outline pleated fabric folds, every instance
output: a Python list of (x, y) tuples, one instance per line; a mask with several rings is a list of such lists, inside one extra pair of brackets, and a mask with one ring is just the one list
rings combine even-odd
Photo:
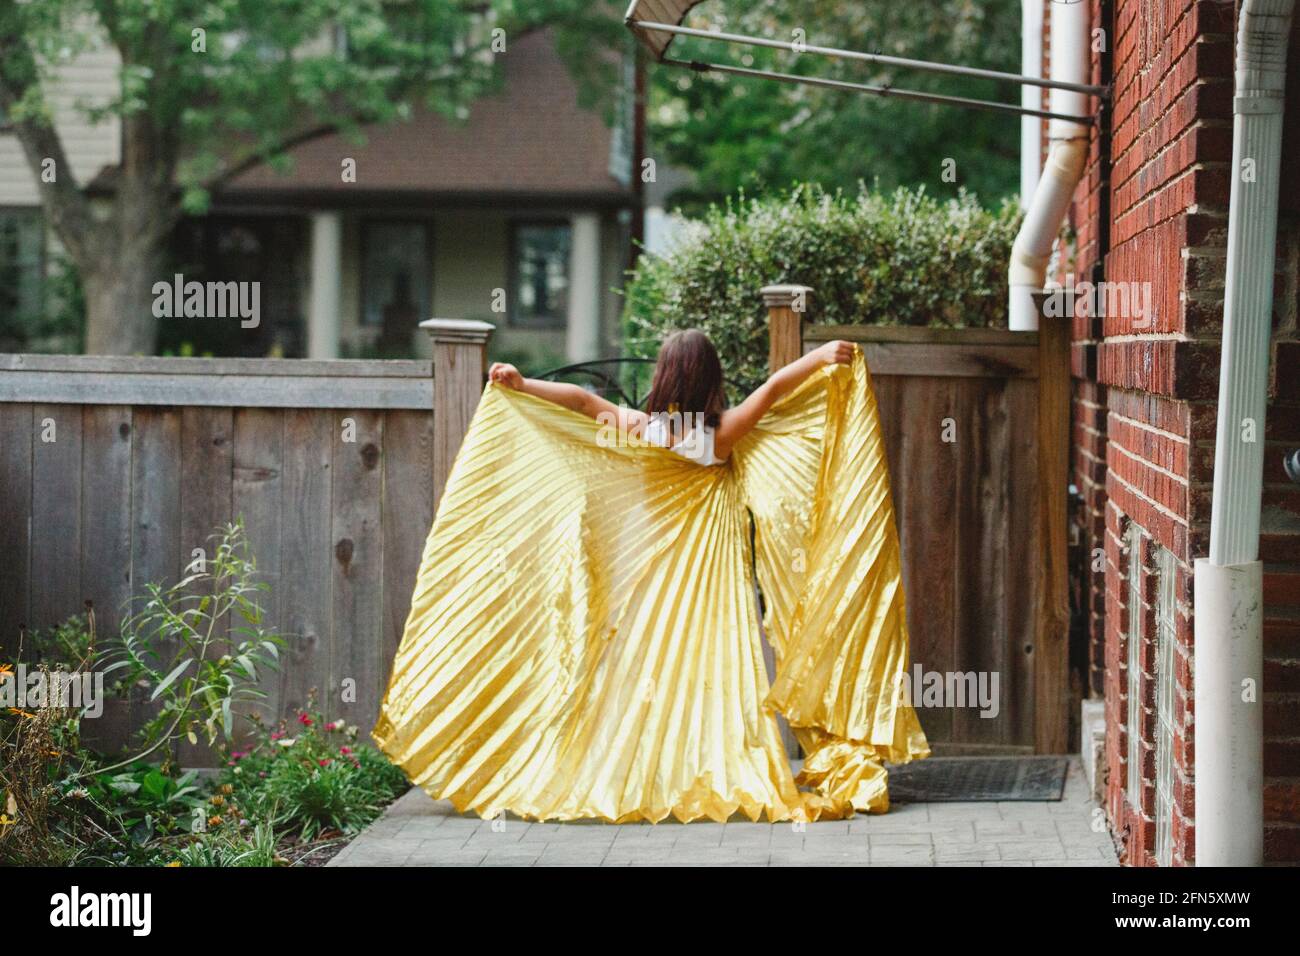
[[(490, 818), (504, 810), (537, 821), (591, 818), (616, 821), (745, 817), (808, 820), (888, 809), (884, 761), (898, 763), (929, 754), (924, 735), (899, 686), (907, 666), (907, 639), (898, 545), (876, 405), (861, 353), (850, 365), (823, 369), (779, 403), (735, 449), (727, 465), (701, 466), (546, 401), (489, 384), (456, 459), (426, 545), (410, 611), (374, 736), (380, 747), (432, 796)], [(807, 756), (799, 780), (793, 776), (775, 718), (784, 713)], [(760, 626), (777, 653), (776, 679), (770, 687), (763, 661)], [(766, 608), (760, 625), (752, 570), (756, 569)]]

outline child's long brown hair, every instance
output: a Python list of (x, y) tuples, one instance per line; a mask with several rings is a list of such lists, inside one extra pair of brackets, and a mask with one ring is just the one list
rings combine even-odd
[(658, 355), (646, 410), (649, 414), (678, 412), (684, 414), (702, 414), (706, 426), (716, 429), (726, 405), (722, 367), (715, 348), (707, 335), (695, 328), (672, 333), (664, 340)]

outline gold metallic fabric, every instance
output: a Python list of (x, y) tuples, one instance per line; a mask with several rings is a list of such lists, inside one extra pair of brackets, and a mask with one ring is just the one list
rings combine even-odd
[[(381, 748), (432, 796), (487, 817), (506, 811), (536, 820), (724, 820), (736, 813), (772, 820), (834, 818), (889, 808), (884, 761), (902, 763), (930, 752), (914, 712), (900, 692), (908, 651), (898, 543), (877, 408), (861, 352), (851, 364), (820, 370), (773, 408), (722, 465), (702, 466), (549, 402), (493, 384), (487, 387), (452, 471), (424, 552), (410, 613), (374, 736)], [(787, 717), (807, 756), (798, 780), (793, 776), (775, 719), (778, 711)], [(770, 688), (762, 654), (754, 571), (766, 608), (762, 625), (777, 655), (776, 679)]]

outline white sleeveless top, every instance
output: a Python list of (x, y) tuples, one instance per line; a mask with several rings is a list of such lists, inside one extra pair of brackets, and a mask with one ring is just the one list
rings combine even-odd
[(652, 444), (669, 449), (680, 456), (701, 465), (707, 466), (724, 464), (726, 459), (718, 459), (714, 453), (714, 429), (703, 425), (689, 430), (680, 442), (670, 445), (671, 438), (665, 418), (652, 416), (644, 431), (644, 438)]

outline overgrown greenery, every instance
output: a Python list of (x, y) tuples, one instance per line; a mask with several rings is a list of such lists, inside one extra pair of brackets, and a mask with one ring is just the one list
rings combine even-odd
[(101, 659), (104, 675), (115, 673), (122, 689), (145, 686), (151, 688), (148, 700), (160, 706), (139, 729), (144, 748), (141, 759), (183, 738), (196, 745), (201, 731), (208, 745), (233, 737), (235, 706), (266, 696), (256, 688), (259, 669), (276, 668), (283, 638), (266, 630), (257, 596), (270, 590), (267, 584), (256, 580), (257, 569), (241, 524), (233, 524), (215, 538), (213, 555), (200, 557), (187, 569), (189, 573), (170, 588), (149, 583), (139, 611), (126, 620), (119, 640)]
[[(297, 716), (299, 733), (291, 739), (283, 726), (267, 729), (252, 711), (251, 746), (243, 750), (237, 724), (261, 693), (256, 687), (264, 672), (275, 667), (282, 638), (264, 625), (258, 599), (267, 587), (256, 581), (256, 566), (241, 525), (235, 523), (214, 538), (213, 555), (172, 587), (149, 584), (117, 636), (98, 646), (93, 610), (46, 632), (23, 635), (15, 663), (0, 662), (0, 675), (10, 681), (18, 661), (49, 674), (114, 674), (116, 692), (150, 709), (128, 756), (119, 758), (97, 752), (81, 740), (86, 707), (48, 699), (38, 706), (0, 708), (0, 864), (67, 865), (263, 866), (301, 861), (357, 832), (407, 787), (403, 774), (376, 751), (356, 743), (358, 727), (325, 722), (312, 703)], [(180, 769), (175, 754), (183, 741), (207, 743), (224, 767), (218, 778)]]
[(357, 744), (358, 728), (341, 720), (327, 721), (312, 704), (298, 714), (293, 728), (282, 722), (274, 730), (259, 726), (255, 744), (248, 750), (231, 752), (222, 776), (223, 786), (244, 809), (268, 821), (276, 829), (309, 842), (328, 830), (354, 834), (376, 817), (384, 805), (406, 790), (407, 783), (403, 774), (374, 749)]
[(766, 376), (767, 320), (759, 289), (772, 283), (798, 283), (815, 290), (807, 309), (813, 321), (836, 324), (915, 325), (958, 327), (1005, 325), (1006, 265), (1019, 221), (1018, 207), (1006, 202), (995, 213), (984, 210), (970, 193), (939, 201), (921, 188), (884, 194), (861, 187), (856, 195), (826, 192), (815, 186), (800, 186), (780, 195), (759, 199), (741, 198), (710, 209), (666, 256), (643, 255), (626, 289), (625, 332), (631, 352), (652, 357), (665, 333), (678, 328), (699, 327), (713, 338), (729, 376), (744, 382), (759, 382)]
[[(649, 68), (648, 136), (659, 161), (693, 173), (692, 181), (672, 194), (671, 201), (693, 216), (743, 189), (753, 196), (783, 191), (800, 182), (816, 182), (825, 188), (852, 190), (860, 179), (877, 180), (886, 188), (924, 185), (935, 195), (950, 196), (964, 186), (991, 208), (1018, 189), (1019, 120), (1016, 116), (731, 75), (697, 73), (667, 66)], [(864, 3), (851, 0), (761, 0), (749, 3), (703, 4), (690, 13), (686, 25), (792, 42), (798, 29), (806, 43), (1020, 73), (1020, 4), (1012, 0), (933, 0), (925, 3)], [(677, 58), (1014, 103), (1019, 101), (1018, 89), (1006, 83), (739, 45), (692, 37), (676, 37), (669, 52)]]

